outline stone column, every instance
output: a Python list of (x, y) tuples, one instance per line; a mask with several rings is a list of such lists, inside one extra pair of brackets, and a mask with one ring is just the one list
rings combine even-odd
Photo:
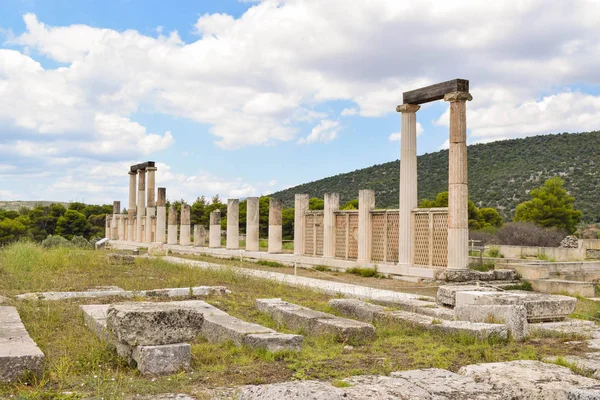
[(466, 101), (472, 101), (472, 96), (467, 92), (453, 92), (445, 95), (444, 100), (450, 103), (449, 148), (448, 227), (448, 268), (463, 269), (468, 268), (468, 178), (466, 132), (467, 128), (466, 121)]
[(144, 237), (145, 232), (141, 229), (144, 223), (143, 220), (145, 216), (146, 198), (145, 187), (146, 189), (146, 177), (145, 170), (140, 169), (138, 172), (138, 187), (137, 210), (137, 217), (136, 240), (138, 242), (143, 242), (145, 238)]
[(127, 217), (123, 214), (119, 214), (118, 219), (118, 233), (117, 231), (118, 240), (123, 241), (127, 240), (126, 239), (126, 226), (125, 222)]
[(146, 214), (145, 237), (145, 242), (154, 242), (152, 232), (153, 220), (155, 217), (156, 206), (155, 201), (155, 173), (157, 169), (156, 167), (147, 167), (146, 170), (148, 174), (147, 181), (147, 203)]
[(179, 241), (180, 245), (185, 246), (189, 246), (191, 243), (190, 239), (191, 227), (191, 209), (190, 205), (186, 204), (182, 204), (181, 209), (180, 233), (180, 237)]
[(165, 243), (166, 221), (166, 188), (158, 188), (157, 203), (157, 214), (156, 225), (155, 242), (161, 243)]
[(239, 199), (228, 199), (227, 214), (227, 225), (226, 248), (235, 250), (239, 249)]
[(323, 222), (324, 226), (323, 239), (323, 257), (333, 258), (335, 255), (335, 211), (339, 210), (339, 193), (325, 193), (324, 198), (324, 218)]
[(304, 214), (309, 208), (309, 194), (296, 194), (295, 197), (294, 224), (294, 255), (304, 255), (304, 241), (305, 233)]
[(120, 214), (120, 201), (114, 201), (113, 204), (113, 210), (111, 226), (111, 234), (110, 238), (113, 240), (117, 240), (119, 239), (118, 230), (118, 222)]
[(358, 252), (357, 263), (369, 263), (371, 255), (372, 229), (372, 223), (371, 212), (375, 207), (375, 192), (372, 190), (359, 190), (358, 235)]
[(246, 227), (246, 251), (259, 251), (259, 197), (248, 197), (247, 200)]
[(194, 247), (204, 247), (205, 245), (206, 235), (206, 231), (204, 226), (202, 225), (198, 225), (198, 224), (194, 226)]
[(420, 106), (411, 104), (403, 104), (398, 106), (396, 110), (402, 113), (401, 133), (400, 164), (399, 203), (399, 259), (398, 264), (407, 266), (412, 264), (412, 257), (414, 246), (414, 237), (412, 215), (412, 210), (418, 206), (417, 189), (417, 163), (416, 140), (416, 113), (420, 108)]
[(221, 218), (221, 214), (220, 210), (216, 210), (210, 213), (209, 238), (209, 248), (221, 248), (221, 224), (220, 226)]
[(282, 253), (282, 208), (283, 202), (279, 199), (270, 198), (269, 203), (269, 217), (268, 240), (268, 253)]
[(178, 235), (177, 228), (177, 208), (172, 204), (169, 208), (168, 217), (168, 235), (167, 244), (171, 245), (175, 245), (178, 243), (177, 239)]
[(136, 186), (136, 178), (137, 172), (130, 171), (129, 174), (130, 178), (129, 183), (129, 202), (128, 206), (127, 229), (127, 238), (126, 240), (131, 242), (135, 241), (135, 231), (134, 222), (136, 218), (136, 197), (137, 193)]

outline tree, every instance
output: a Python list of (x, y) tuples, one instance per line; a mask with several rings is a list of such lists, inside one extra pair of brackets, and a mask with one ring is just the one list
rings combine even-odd
[[(477, 230), (490, 227), (502, 227), (503, 221), (497, 210), (493, 208), (483, 208), (479, 209), (472, 200), (468, 199), (468, 221), (469, 229), (473, 230)], [(437, 195), (435, 200), (423, 199), (419, 204), (419, 208), (443, 208), (448, 207), (448, 193), (447, 191), (441, 192)]]
[(28, 232), (29, 221), (28, 217), (22, 216), (12, 219), (6, 218), (0, 221), (0, 243), (5, 244), (17, 240), (22, 237), (26, 237)]
[(314, 197), (309, 199), (309, 210), (323, 210), (324, 208), (324, 199), (320, 198), (316, 198)]
[(65, 212), (65, 214), (58, 219), (55, 233), (70, 240), (76, 235), (83, 236), (88, 236), (91, 229), (92, 225), (85, 216), (86, 215), (74, 210), (70, 209)]
[(345, 203), (341, 208), (341, 210), (357, 210), (359, 206), (358, 201), (358, 199), (354, 199)]
[(573, 205), (575, 198), (569, 195), (567, 191), (563, 188), (565, 181), (558, 177), (554, 177), (547, 180), (542, 187), (534, 189), (530, 192), (531, 199), (520, 204), (516, 207), (514, 221), (517, 222), (532, 222), (543, 227), (551, 227), (565, 230), (571, 234), (576, 231), (576, 225), (580, 222), (582, 215), (581, 211), (574, 209)]
[(191, 225), (201, 224), (203, 220), (205, 214), (205, 210), (207, 203), (205, 198), (206, 197), (202, 196), (197, 198), (191, 206)]

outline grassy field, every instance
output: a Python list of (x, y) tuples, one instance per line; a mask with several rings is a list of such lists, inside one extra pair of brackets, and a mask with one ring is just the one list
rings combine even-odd
[[(332, 337), (315, 337), (306, 332), (304, 348), (300, 353), (272, 353), (234, 346), (230, 343), (211, 344), (200, 338), (193, 342), (192, 371), (156, 378), (143, 377), (117, 356), (113, 350), (85, 327), (78, 305), (86, 303), (111, 303), (122, 299), (96, 299), (53, 302), (14, 302), (29, 333), (46, 355), (45, 371), (39, 378), (31, 376), (21, 381), (0, 385), (0, 398), (13, 396), (26, 399), (43, 399), (92, 397), (111, 399), (170, 392), (185, 392), (200, 398), (207, 397), (217, 388), (300, 379), (320, 379), (334, 381), (357, 374), (386, 374), (398, 370), (431, 367), (447, 368), (454, 371), (467, 364), (518, 359), (538, 359), (551, 355), (578, 354), (585, 350), (582, 344), (566, 343), (574, 340), (573, 336), (535, 337), (524, 343), (495, 339), (483, 341), (466, 336), (435, 334), (406, 325), (377, 325), (377, 339), (368, 343), (343, 343)], [(137, 258), (135, 265), (109, 265), (104, 262), (106, 253), (71, 249), (44, 250), (36, 244), (19, 243), (0, 249), (0, 295), (9, 296), (32, 291), (50, 291), (83, 290), (99, 286), (118, 286), (128, 290), (205, 285), (225, 285), (233, 292), (227, 297), (216, 296), (203, 299), (234, 316), (285, 332), (291, 332), (260, 312), (254, 306), (255, 298), (276, 297), (322, 311), (333, 312), (326, 303), (332, 297), (317, 292), (241, 276), (231, 269), (210, 270), (170, 264), (160, 259)], [(598, 314), (598, 308), (586, 303), (584, 312)]]

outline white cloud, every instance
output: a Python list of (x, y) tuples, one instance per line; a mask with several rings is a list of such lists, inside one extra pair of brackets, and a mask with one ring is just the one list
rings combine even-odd
[[(401, 139), (401, 132), (396, 132), (389, 135), (389, 140), (392, 141), (400, 141)], [(422, 124), (419, 122), (417, 122), (416, 125), (416, 135), (419, 136), (423, 134), (424, 130)]]
[(341, 128), (339, 121), (327, 120), (322, 120), (318, 125), (313, 128), (311, 132), (307, 137), (299, 139), (298, 143), (303, 144), (309, 144), (317, 142), (325, 143), (334, 140), (337, 136)]
[(344, 108), (341, 113), (341, 116), (350, 116), (357, 115), (359, 112), (357, 108)]

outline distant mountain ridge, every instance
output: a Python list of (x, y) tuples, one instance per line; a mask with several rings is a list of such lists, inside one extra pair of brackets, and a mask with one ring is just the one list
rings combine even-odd
[[(574, 206), (582, 211), (584, 222), (600, 222), (600, 131), (544, 135), (472, 145), (468, 147), (469, 188), (470, 198), (480, 207), (496, 207), (506, 221), (513, 218), (516, 205), (530, 198), (528, 194), (530, 190), (541, 185), (548, 177), (559, 176), (565, 180), (565, 188), (576, 200)], [(376, 191), (376, 208), (397, 208), (399, 201), (399, 161), (397, 160), (307, 183), (272, 194), (273, 197), (284, 199), (285, 207), (293, 207), (295, 193), (308, 193), (312, 197), (322, 197), (325, 192), (338, 192), (342, 203), (357, 198), (359, 189), (371, 189)], [(418, 199), (433, 199), (440, 192), (448, 190), (448, 150), (418, 156)]]

